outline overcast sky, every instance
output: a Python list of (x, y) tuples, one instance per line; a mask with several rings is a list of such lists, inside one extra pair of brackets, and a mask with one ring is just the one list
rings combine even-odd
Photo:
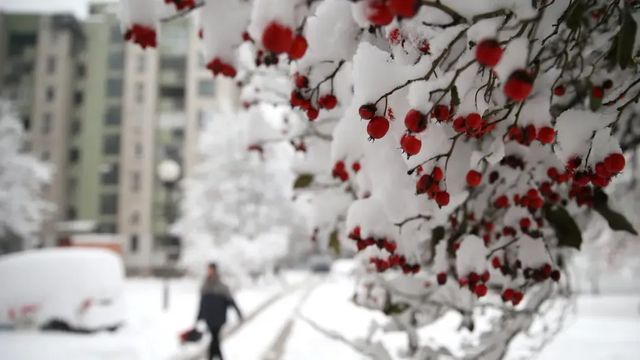
[(88, 4), (91, 2), (105, 2), (98, 0), (0, 0), (0, 9), (4, 10), (24, 12), (72, 12), (79, 17), (86, 17), (88, 9)]

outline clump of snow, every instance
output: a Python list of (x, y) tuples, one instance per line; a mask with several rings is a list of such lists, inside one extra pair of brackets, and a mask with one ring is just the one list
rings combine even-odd
[(460, 246), (456, 253), (456, 268), (459, 276), (465, 276), (470, 273), (473, 272), (480, 274), (484, 272), (486, 268), (486, 258), (487, 250), (482, 239), (474, 235), (466, 235), (460, 243)]

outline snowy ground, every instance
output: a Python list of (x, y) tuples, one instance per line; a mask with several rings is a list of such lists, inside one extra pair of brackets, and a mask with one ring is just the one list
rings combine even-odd
[[(231, 318), (223, 349), (227, 358), (234, 360), (286, 360), (367, 359), (348, 344), (366, 337), (372, 322), (383, 323), (384, 318), (381, 314), (356, 307), (350, 300), (353, 289), (353, 282), (348, 276), (337, 274), (322, 275), (295, 273), (289, 273), (284, 280), (239, 291), (236, 295), (237, 301), (247, 315), (247, 320), (238, 327), (235, 317)], [(41, 359), (44, 349), (51, 359), (174, 359), (178, 347), (177, 334), (192, 325), (195, 316), (198, 290), (198, 282), (187, 280), (171, 282), (171, 309), (166, 313), (161, 310), (161, 282), (153, 279), (129, 279), (127, 283), (127, 302), (130, 321), (126, 328), (116, 334), (103, 334), (92, 336), (81, 336), (61, 334), (19, 333), (0, 333), (0, 359)], [(565, 329), (544, 350), (538, 359), (625, 360), (640, 359), (640, 295), (580, 296), (575, 307), (576, 313), (568, 318)], [(403, 345), (404, 338), (399, 333), (386, 335), (385, 344)]]

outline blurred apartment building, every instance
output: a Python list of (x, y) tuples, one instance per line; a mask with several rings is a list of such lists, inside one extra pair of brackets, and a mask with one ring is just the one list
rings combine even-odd
[(117, 241), (130, 271), (148, 271), (163, 267), (179, 247), (178, 239), (165, 236), (168, 194), (157, 175), (157, 164), (169, 158), (181, 164), (183, 178), (188, 175), (197, 161), (196, 147), (198, 134), (207, 119), (204, 113), (236, 107), (237, 95), (233, 82), (213, 78), (205, 68), (194, 22), (189, 17), (163, 23), (158, 48), (144, 50), (123, 40), (113, 4), (91, 4), (88, 19), (81, 21), (68, 14), (34, 14), (0, 13), (0, 96), (14, 102), (27, 130), (27, 150), (52, 164), (55, 172), (52, 183), (45, 189), (46, 197), (57, 206), (57, 211), (41, 232), (44, 246), (55, 246), (62, 238), (89, 242)]

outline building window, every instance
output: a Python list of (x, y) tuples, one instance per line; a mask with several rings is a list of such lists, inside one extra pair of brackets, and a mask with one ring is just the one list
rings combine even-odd
[(108, 61), (109, 69), (112, 70), (122, 70), (124, 66), (124, 54), (122, 50), (116, 50), (118, 51), (113, 51), (109, 53), (108, 57)]
[(119, 180), (119, 166), (116, 164), (107, 164), (108, 169), (107, 170), (102, 172), (101, 179), (103, 185), (113, 185), (118, 184)]
[(117, 194), (103, 194), (101, 197), (101, 201), (100, 206), (101, 210), (101, 214), (106, 215), (115, 215), (117, 212), (118, 203), (118, 199)]
[(123, 41), (123, 35), (120, 27), (119, 24), (113, 24), (115, 25), (111, 26), (110, 33), (110, 38), (111, 42), (113, 42), (118, 43)]
[(80, 133), (81, 129), (81, 124), (80, 120), (76, 119), (74, 119), (71, 123), (71, 131), (70, 131), (72, 135), (76, 135)]
[(70, 206), (67, 210), (67, 219), (70, 220), (75, 220), (77, 216), (77, 212), (75, 208), (76, 207)]
[(204, 128), (206, 124), (207, 117), (206, 112), (202, 110), (198, 110), (197, 117), (197, 125), (199, 129), (204, 129)]
[(44, 113), (42, 122), (41, 133), (45, 135), (50, 133), (53, 125), (52, 114), (47, 112), (48, 113)]
[(134, 153), (137, 159), (138, 157), (138, 159), (142, 158), (143, 154), (143, 147), (141, 143), (136, 143), (134, 147)]
[(136, 69), (139, 74), (144, 73), (145, 69), (146, 58), (145, 58), (144, 54), (139, 54), (136, 59)]
[(52, 74), (55, 72), (56, 68), (56, 60), (54, 56), (51, 55), (47, 57), (46, 66), (46, 70), (47, 74)]
[(109, 134), (104, 137), (103, 148), (103, 153), (107, 155), (115, 155), (119, 154), (120, 146), (120, 138), (119, 134)]
[(137, 192), (140, 190), (141, 180), (141, 176), (139, 172), (137, 171), (135, 171), (131, 173), (131, 191), (133, 192)]
[(30, 116), (28, 115), (24, 115), (22, 119), (23, 126), (26, 131), (30, 130), (31, 123)]
[(121, 107), (119, 106), (115, 106), (115, 105), (109, 107), (105, 115), (105, 123), (109, 125), (119, 125), (121, 122)]
[(132, 212), (129, 218), (129, 223), (132, 225), (137, 225), (139, 222), (140, 216), (138, 212), (137, 211), (133, 211), (135, 212)]
[(134, 253), (137, 252), (138, 248), (138, 235), (131, 235), (130, 239), (129, 248), (130, 252)]
[(75, 91), (74, 94), (74, 105), (81, 105), (83, 102), (83, 93), (80, 91)]
[(81, 78), (85, 76), (86, 72), (86, 66), (83, 64), (78, 64), (76, 67), (76, 75)]
[(123, 83), (122, 79), (116, 78), (118, 79), (109, 79), (107, 82), (107, 96), (112, 97), (118, 97), (122, 96), (123, 87)]
[(213, 96), (214, 94), (214, 82), (211, 80), (200, 80), (198, 84), (198, 94), (201, 96)]
[(142, 83), (136, 83), (135, 90), (135, 102), (139, 104), (143, 102), (144, 98), (144, 84)]
[(97, 230), (98, 233), (116, 233), (117, 231), (117, 227), (115, 223), (106, 222), (98, 225)]
[(47, 86), (46, 91), (46, 100), (47, 102), (51, 102), (54, 100), (55, 96), (55, 91), (53, 87), (51, 86)]
[(77, 163), (80, 157), (80, 153), (79, 149), (75, 148), (72, 148), (69, 152), (69, 162), (72, 163)]

